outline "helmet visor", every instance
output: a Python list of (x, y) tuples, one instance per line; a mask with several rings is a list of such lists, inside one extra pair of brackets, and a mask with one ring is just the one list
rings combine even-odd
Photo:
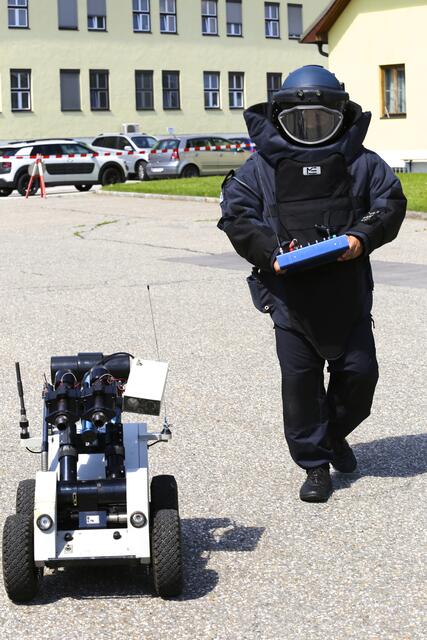
[(281, 111), (277, 117), (285, 133), (292, 139), (303, 144), (316, 144), (328, 141), (334, 136), (340, 127), (343, 121), (343, 115), (340, 111), (317, 105), (304, 106), (300, 105), (292, 108)]

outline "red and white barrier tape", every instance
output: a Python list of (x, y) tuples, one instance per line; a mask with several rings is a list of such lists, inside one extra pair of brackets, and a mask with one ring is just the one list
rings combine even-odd
[(175, 148), (152, 150), (147, 153), (145, 152), (126, 151), (108, 152), (98, 152), (79, 154), (59, 154), (45, 155), (41, 154), (33, 155), (24, 155), (0, 156), (0, 162), (5, 159), (25, 159), (27, 158), (36, 160), (39, 157), (45, 159), (80, 158), (114, 156), (130, 156), (158, 154), (172, 152), (172, 153), (183, 152), (232, 150), (247, 149), (254, 150), (256, 146), (254, 143), (248, 144), (237, 144), (209, 146), (200, 146), (184, 148), (183, 150), (179, 150), (179, 148)]

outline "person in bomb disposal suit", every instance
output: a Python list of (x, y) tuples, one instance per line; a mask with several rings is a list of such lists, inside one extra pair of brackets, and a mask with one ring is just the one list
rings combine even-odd
[[(320, 66), (308, 65), (291, 72), (270, 103), (257, 104), (244, 112), (249, 134), (258, 149), (235, 174), (229, 174), (223, 184), (221, 198), (222, 216), (218, 225), (227, 235), (238, 254), (255, 266), (248, 280), (255, 307), (270, 314), (274, 323), (277, 352), (281, 368), (285, 435), (292, 458), (308, 474), (300, 490), (300, 499), (309, 502), (326, 502), (332, 493), (330, 465), (340, 472), (354, 472), (357, 460), (346, 438), (370, 413), (378, 372), (371, 316), (373, 282), (369, 256), (374, 250), (395, 238), (405, 216), (406, 201), (399, 181), (380, 156), (362, 146), (372, 115), (350, 100), (345, 88), (332, 73)], [(297, 272), (281, 272), (277, 259), (277, 254), (336, 235), (347, 235), (349, 248), (333, 262)], [(330, 374), (327, 391), (324, 386), (325, 360)]]

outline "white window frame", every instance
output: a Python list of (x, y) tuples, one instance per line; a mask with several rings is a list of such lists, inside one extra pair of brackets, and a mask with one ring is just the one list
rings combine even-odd
[(229, 72), (229, 109), (244, 109), (244, 72)]
[(227, 23), (227, 36), (242, 36), (242, 23)]
[[(31, 111), (31, 70), (27, 69), (11, 69), (10, 72), (11, 94), (11, 110), (15, 112), (18, 111)], [(12, 87), (12, 74), (17, 74), (18, 80), (16, 87)], [(23, 107), (23, 98), (24, 94), (27, 98), (27, 106)], [(17, 96), (17, 106), (13, 107), (13, 96)]]
[[(8, 28), (28, 28), (28, 0), (8, 0), (7, 7), (8, 5)], [(20, 24), (22, 16), (23, 17), (25, 24)]]
[(133, 32), (151, 32), (150, 1), (151, 0), (132, 0), (133, 6)]
[[(171, 70), (162, 70), (162, 102), (164, 110), (181, 110), (180, 82), (180, 75), (179, 71)], [(178, 84), (177, 88), (165, 86), (164, 82), (165, 78), (165, 74), (176, 74), (178, 80)], [(178, 106), (165, 106), (168, 101), (172, 102), (173, 101), (168, 99), (171, 97), (173, 93), (177, 93), (177, 98)]]
[(176, 0), (160, 0), (160, 33), (177, 33), (177, 21), (176, 4)]
[(216, 109), (220, 109), (220, 72), (207, 71), (203, 73), (204, 101), (204, 108), (207, 110)]
[(265, 24), (265, 34), (266, 38), (280, 38), (280, 5), (277, 3), (264, 2)]
[(105, 15), (101, 16), (89, 16), (88, 14), (88, 30), (93, 31), (106, 31), (106, 17)]
[[(91, 82), (92, 74), (94, 74), (96, 86), (92, 86), (90, 82), (90, 101), (90, 105), (91, 111), (110, 111), (109, 84), (109, 70), (102, 70), (97, 69), (93, 70), (89, 70), (90, 78)], [(106, 88), (99, 86), (99, 74), (105, 74), (107, 82), (106, 83)], [(100, 98), (101, 94), (105, 94), (107, 106), (100, 106), (101, 102)], [(97, 105), (94, 106), (92, 99), (95, 96)]]
[(217, 0), (202, 0), (202, 35), (218, 35), (218, 11)]

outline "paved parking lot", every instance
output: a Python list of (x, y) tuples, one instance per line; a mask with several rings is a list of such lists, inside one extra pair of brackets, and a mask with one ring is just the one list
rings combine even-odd
[(279, 369), (276, 361), (271, 323), (252, 308), (245, 282), (247, 268), (233, 253), (225, 235), (216, 230), (217, 204), (113, 197), (65, 192), (47, 200), (12, 198), (0, 200), (1, 378), (1, 522), (13, 510), (16, 484), (36, 471), (39, 459), (19, 449), (18, 430), (19, 407), (14, 376), (14, 361), (20, 359), (32, 432), (39, 430), (41, 416), (41, 388), (51, 355), (92, 351), (126, 350), (148, 358), (157, 358), (145, 284), (150, 283), (162, 358), (169, 360), (168, 411), (175, 437), (170, 444), (156, 446), (151, 453), (152, 473), (175, 473), (179, 486), (186, 560), (185, 594), (174, 602), (157, 599), (141, 573), (124, 569), (48, 571), (40, 597), (31, 605), (11, 605), (0, 587), (0, 624), (2, 638), (65, 639), (125, 638), (164, 639), (316, 639), (413, 640), (425, 637), (425, 498), (426, 446), (425, 432), (427, 220), (407, 220), (397, 241), (374, 254), (377, 279), (374, 314), (381, 375), (373, 414), (350, 438), (360, 461), (358, 473), (348, 476), (334, 475), (335, 494), (327, 504), (310, 506), (297, 498), (303, 474), (290, 460), (282, 436)]

